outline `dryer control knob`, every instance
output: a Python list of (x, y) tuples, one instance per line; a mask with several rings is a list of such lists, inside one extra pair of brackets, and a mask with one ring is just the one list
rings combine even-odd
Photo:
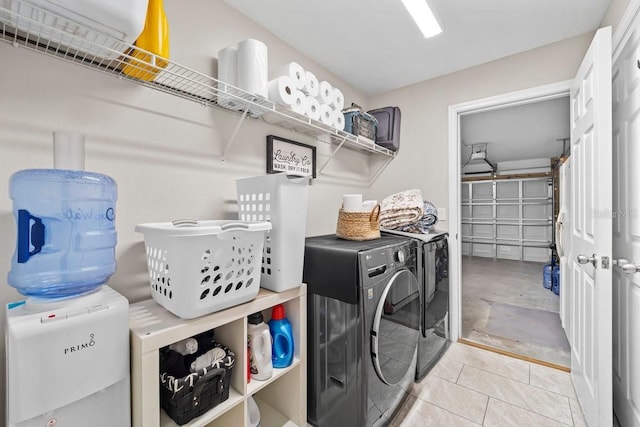
[(397, 262), (404, 263), (405, 259), (405, 255), (403, 251), (401, 250), (400, 250), (396, 252), (396, 256), (395, 257)]

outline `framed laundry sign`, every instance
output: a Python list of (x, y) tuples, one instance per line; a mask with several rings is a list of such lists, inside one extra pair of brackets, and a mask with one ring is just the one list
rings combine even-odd
[(277, 173), (286, 172), (294, 175), (316, 177), (316, 148), (309, 145), (272, 135), (267, 135), (267, 173)]

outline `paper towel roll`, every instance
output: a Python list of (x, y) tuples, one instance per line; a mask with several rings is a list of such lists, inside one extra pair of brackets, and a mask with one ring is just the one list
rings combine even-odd
[(290, 106), (296, 102), (294, 93), (296, 90), (294, 89), (292, 80), (287, 76), (281, 76), (270, 81), (268, 85), (268, 99), (281, 105)]
[(330, 83), (326, 81), (322, 81), (319, 85), (319, 93), (317, 98), (321, 104), (331, 104), (333, 100), (333, 89)]
[(290, 62), (283, 67), (277, 75), (284, 75), (288, 76), (292, 79), (296, 89), (303, 89), (305, 85), (305, 71), (302, 66), (295, 62)]
[(218, 80), (229, 84), (233, 86), (237, 86), (237, 80), (236, 76), (237, 70), (237, 48), (234, 46), (230, 46), (218, 51)]
[(306, 109), (305, 114), (310, 118), (314, 120), (320, 120), (320, 105), (316, 98), (307, 95), (306, 100)]
[(337, 88), (333, 87), (333, 96), (331, 104), (331, 106), (335, 108), (336, 110), (341, 111), (344, 107), (344, 96), (341, 90)]
[(319, 93), (319, 83), (317, 78), (311, 71), (305, 71), (305, 84), (303, 88), (303, 92), (309, 96), (313, 97), (317, 97)]
[(297, 89), (294, 93), (294, 101), (291, 105), (291, 109), (295, 112), (299, 114), (304, 115), (306, 111), (306, 107), (307, 105), (306, 101), (306, 97), (302, 91), (298, 90)]
[(323, 124), (331, 126), (333, 126), (333, 121), (334, 117), (333, 110), (328, 104), (320, 104), (320, 109), (319, 107), (320, 115), (320, 120)]
[(333, 126), (339, 130), (344, 130), (345, 126), (345, 118), (343, 113), (339, 110), (334, 110), (333, 115), (334, 113), (333, 122)]
[[(237, 87), (237, 48), (234, 46), (230, 46), (218, 51), (218, 80), (223, 83), (236, 87)], [(218, 104), (231, 109), (239, 109), (239, 103), (230, 96), (223, 93), (218, 95)], [(230, 88), (223, 84), (219, 84), (218, 87), (221, 91), (235, 93), (232, 88)]]
[(254, 39), (248, 39), (238, 43), (237, 60), (237, 86), (241, 89), (265, 98), (268, 98), (268, 55), (267, 46), (263, 43)]

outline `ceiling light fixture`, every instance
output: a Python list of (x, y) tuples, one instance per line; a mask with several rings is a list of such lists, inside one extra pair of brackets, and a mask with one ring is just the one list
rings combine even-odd
[(436, 35), (442, 32), (442, 29), (438, 23), (429, 6), (425, 0), (402, 0), (402, 2), (423, 34), (425, 38), (428, 38)]

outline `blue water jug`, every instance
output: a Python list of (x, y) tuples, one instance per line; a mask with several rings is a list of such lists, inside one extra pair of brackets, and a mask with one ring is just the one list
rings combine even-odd
[(553, 268), (552, 275), (552, 290), (554, 294), (559, 295), (560, 289), (560, 269), (559, 265), (555, 265)]
[(290, 323), (285, 316), (285, 310), (283, 304), (279, 304), (273, 307), (271, 320), (268, 322), (272, 340), (272, 364), (274, 368), (284, 368), (290, 366), (293, 361), (294, 351), (294, 344), (292, 328)]
[(106, 175), (83, 171), (56, 169), (32, 169), (19, 171), (11, 176), (9, 186), (10, 196), (13, 202), (13, 211), (17, 225), (17, 241), (7, 282), (23, 295), (50, 298), (73, 296), (91, 291), (107, 281), (116, 270), (115, 249), (117, 238), (115, 227), (115, 204), (117, 197), (116, 181)]
[(545, 264), (543, 270), (543, 284), (544, 288), (552, 290), (552, 274), (553, 266), (550, 264)]

